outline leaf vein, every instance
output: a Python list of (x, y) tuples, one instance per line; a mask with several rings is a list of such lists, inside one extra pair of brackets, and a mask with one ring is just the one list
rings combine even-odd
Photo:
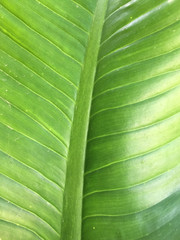
[(43, 201), (49, 202), (47, 203), (58, 212), (58, 214), (62, 215), (62, 213), (55, 205), (50, 202), (37, 192), (31, 188), (20, 182), (14, 179), (6, 174), (5, 174), (0, 171), (0, 174), (16, 183), (17, 184), (22, 186), (27, 189), (31, 191), (35, 194), (39, 196), (39, 197), (43, 199)]
[(0, 222), (1, 221), (12, 224), (20, 228), (22, 228), (28, 230), (30, 232), (34, 233), (39, 239), (43, 240), (45, 239), (41, 237), (37, 232), (32, 229), (28, 227), (18, 223), (18, 224), (12, 221), (4, 219), (5, 218), (0, 218)]
[(66, 113), (60, 108), (55, 104), (48, 99), (44, 97), (27, 86), (25, 85), (21, 82), (20, 82), (11, 75), (5, 71), (1, 69), (1, 71), (5, 73), (6, 75), (12, 79), (17, 83), (20, 83), (23, 87), (27, 89), (31, 92), (38, 96), (42, 99), (49, 103), (57, 109), (63, 116), (64, 118), (65, 116), (66, 121), (67, 119), (69, 123), (72, 123), (72, 121)]
[(101, 80), (106, 76), (111, 74), (116, 71), (118, 71), (131, 66), (134, 65), (148, 61), (156, 58), (161, 57), (165, 55), (167, 55), (174, 52), (175, 51), (179, 50), (180, 48), (180, 47), (173, 49), (167, 52), (161, 54), (154, 57), (147, 58), (139, 61), (135, 62), (125, 65), (115, 68), (108, 72), (107, 72), (99, 77), (95, 82), (95, 84)]
[[(57, 140), (67, 148), (67, 147), (61, 140), (61, 139), (56, 136), (56, 135), (43, 125), (28, 114), (23, 110), (18, 107), (10, 102), (4, 98), (0, 96), (0, 100), (1, 99), (8, 104), (12, 105), (13, 107), (21, 112), (27, 116), (40, 126), (49, 134), (56, 138)], [(59, 154), (60, 156), (61, 154), (63, 158), (66, 158), (66, 156), (57, 152), (56, 151), (52, 149), (52, 151), (53, 151)]]
[(175, 69), (168, 71), (160, 73), (160, 74), (155, 75), (151, 77), (140, 81), (127, 83), (122, 85), (119, 85), (115, 87), (104, 90), (106, 91), (101, 92), (93, 97), (93, 100), (110, 91), (122, 88), (129, 86), (135, 85), (139, 83), (145, 82), (149, 80), (153, 80), (154, 78), (166, 75), (170, 73), (172, 73), (180, 71), (180, 69), (176, 69), (174, 70)]
[[(74, 99), (72, 98), (63, 91), (60, 89), (56, 87), (46, 79), (32, 69), (27, 65), (13, 56), (8, 53), (2, 49), (0, 50), (10, 57), (16, 61), (21, 64), (30, 71), (39, 77), (45, 82), (53, 88), (58, 91), (58, 92), (66, 97), (74, 103), (75, 103)], [(63, 106), (67, 107), (63, 104), (62, 102)]]
[(128, 104), (125, 104), (113, 107), (107, 108), (102, 109), (96, 112), (91, 115), (90, 119), (103, 112), (104, 112), (116, 109), (120, 109), (126, 107), (137, 105), (145, 102), (149, 102), (148, 101), (161, 96), (164, 95), (165, 95), (170, 92), (172, 92), (172, 91), (180, 86), (180, 83), (176, 84), (175, 86), (173, 86), (167, 90), (167, 89), (164, 91), (162, 91), (157, 94), (155, 94), (149, 97), (142, 100), (136, 102), (132, 102)]
[(151, 10), (144, 13), (139, 16), (131, 21), (127, 24), (122, 27), (114, 32), (106, 39), (101, 43), (101, 46), (115, 35), (125, 29), (125, 30), (129, 28), (127, 27), (132, 27), (133, 23), (137, 24), (135, 23), (139, 21), (137, 20), (142, 20), (143, 17), (143, 19), (147, 16), (156, 10), (159, 10), (160, 7), (166, 4), (164, 3), (162, 3), (153, 8)]
[(164, 122), (167, 120), (168, 120), (178, 114), (180, 114), (180, 112), (175, 112), (177, 113), (173, 113), (173, 114), (163, 118), (163, 119), (158, 120), (147, 125), (131, 129), (132, 130), (125, 131), (121, 131), (107, 134), (94, 137), (95, 138), (88, 139), (87, 143), (88, 142), (89, 144), (89, 142), (97, 139), (104, 138), (106, 137), (119, 135), (124, 134), (132, 133), (143, 130), (149, 128), (153, 126), (155, 126)]
[[(33, 167), (32, 167), (29, 165), (25, 163), (11, 155), (0, 148), (0, 151), (3, 153), (8, 156), (15, 161), (16, 161), (21, 164), (25, 166), (33, 171), (39, 175), (44, 178), (50, 183), (52, 184), (50, 185), (55, 185), (60, 191), (64, 191), (63, 185), (62, 187), (60, 184), (58, 184), (52, 180), (47, 177), (42, 173)], [(64, 174), (64, 172), (61, 173)]]
[(179, 137), (180, 139), (180, 136), (176, 136), (178, 137), (175, 137), (169, 141), (168, 141), (163, 144), (148, 151), (146, 151), (140, 154), (137, 154), (133, 155), (130, 157), (115, 161), (112, 162), (104, 165), (95, 169), (85, 172), (84, 176), (85, 176), (94, 172), (101, 170), (105, 168), (113, 165), (119, 163), (131, 160), (135, 158), (142, 157), (149, 154), (159, 150), (166, 146), (172, 142), (178, 139)]
[(53, 46), (55, 47), (62, 53), (69, 58), (75, 62), (79, 65), (82, 66), (82, 63), (80, 62), (72, 56), (67, 53), (61, 48), (55, 44), (48, 38), (44, 35), (35, 29), (25, 22), (22, 18), (18, 17), (19, 16), (15, 13), (14, 13), (3, 5), (3, 6), (5, 9), (19, 20), (28, 28), (33, 32), (34, 32), (38, 35), (43, 38)]
[(53, 226), (50, 225), (52, 224), (50, 224), (45, 220), (35, 213), (34, 212), (27, 209), (23, 207), (18, 204), (14, 203), (12, 200), (8, 199), (3, 196), (0, 196), (0, 197), (6, 201), (11, 203), (11, 204), (16, 206), (21, 209), (22, 209), (27, 212), (28, 212), (33, 215), (37, 217), (39, 219), (45, 223), (59, 236), (61, 235), (55, 230)]
[(62, 18), (68, 22), (75, 26), (86, 34), (89, 35), (89, 34), (86, 30), (81, 27), (82, 26), (77, 25), (77, 23), (71, 22), (73, 21), (66, 18), (62, 15), (61, 15), (57, 12), (53, 10), (53, 9), (41, 2), (41, 0), (38, 0), (39, 3), (48, 9), (52, 12), (57, 15), (61, 18)]
[(180, 166), (179, 162), (177, 165), (172, 168), (165, 171), (155, 176), (153, 176), (153, 177), (146, 180), (133, 185), (130, 185), (126, 187), (115, 188), (113, 189), (108, 189), (96, 190), (92, 192), (87, 193), (82, 197), (85, 198), (91, 196), (91, 195), (105, 192), (110, 192), (123, 190), (127, 190), (138, 187), (143, 185), (148, 184), (153, 181), (162, 177), (164, 177), (164, 175), (169, 174), (169, 172), (173, 171)]
[(46, 66), (54, 72), (60, 77), (62, 78), (72, 85), (77, 89), (78, 89), (77, 85), (76, 85), (69, 79), (62, 75), (53, 68), (48, 64), (42, 60), (32, 52), (30, 51), (20, 43), (16, 40), (10, 35), (8, 35), (4, 30), (3, 32), (3, 28), (0, 28), (2, 33), (6, 35), (14, 42), (19, 46), (25, 50), (30, 54), (35, 57), (35, 58), (39, 60), (39, 62), (40, 62), (44, 65)]

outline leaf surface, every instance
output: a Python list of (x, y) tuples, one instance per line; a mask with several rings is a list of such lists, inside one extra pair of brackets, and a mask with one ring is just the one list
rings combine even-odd
[(180, 232), (179, 224), (180, 216), (180, 105), (180, 6), (179, 0), (130, 0), (72, 0), (10, 0), (12, 1), (0, 0), (0, 151), (0, 240), (34, 239), (57, 240), (110, 240), (178, 240)]

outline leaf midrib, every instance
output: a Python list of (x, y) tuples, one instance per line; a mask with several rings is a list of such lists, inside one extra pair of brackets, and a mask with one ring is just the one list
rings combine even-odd
[(66, 178), (64, 197), (63, 208), (63, 217), (62, 224), (61, 239), (72, 240), (81, 240), (82, 210), (83, 189), (84, 175), (84, 169), (86, 146), (90, 112), (94, 82), (95, 75), (96, 71), (98, 54), (103, 26), (104, 21), (108, 2), (108, 0), (98, 0), (91, 29), (83, 66), (81, 76), (79, 88), (76, 101), (73, 123), (71, 131), (71, 137), (68, 155)]

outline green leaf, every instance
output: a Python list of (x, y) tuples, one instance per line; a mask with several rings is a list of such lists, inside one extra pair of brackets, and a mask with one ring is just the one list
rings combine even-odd
[(180, 235), (180, 80), (180, 0), (60, 0), (0, 0), (0, 183), (0, 240), (149, 240), (178, 240)]

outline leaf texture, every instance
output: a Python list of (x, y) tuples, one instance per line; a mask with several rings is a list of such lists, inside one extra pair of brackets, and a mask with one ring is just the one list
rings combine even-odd
[(63, 207), (63, 201), (66, 173), (68, 151), (75, 104), (89, 31), (92, 21), (88, 12), (71, 1), (54, 1), (54, 4), (50, 1), (14, 1), (8, 2), (2, 0), (0, 6), (1, 24), (0, 43), (1, 59), (0, 63), (1, 67), (1, 91), (0, 106), (1, 104), (0, 125), (1, 185), (0, 189), (1, 195), (1, 218), (0, 235), (1, 239), (60, 239)]
[(0, 183), (0, 240), (59, 240), (121, 240), (178, 240), (180, 235), (179, 223), (180, 219), (180, 79), (180, 6), (179, 0), (97, 0), (52, 0), (0, 0)]
[(179, 138), (180, 128), (180, 117), (179, 113), (180, 107), (180, 61), (180, 41), (179, 26), (180, 6), (178, 1), (150, 1), (110, 1), (103, 29), (94, 88), (87, 145), (83, 208), (83, 239), (101, 239), (105, 240), (126, 239), (130, 240), (141, 239), (166, 239), (179, 240), (179, 228), (177, 227), (180, 211), (179, 191), (180, 187), (179, 156), (180, 142)]

